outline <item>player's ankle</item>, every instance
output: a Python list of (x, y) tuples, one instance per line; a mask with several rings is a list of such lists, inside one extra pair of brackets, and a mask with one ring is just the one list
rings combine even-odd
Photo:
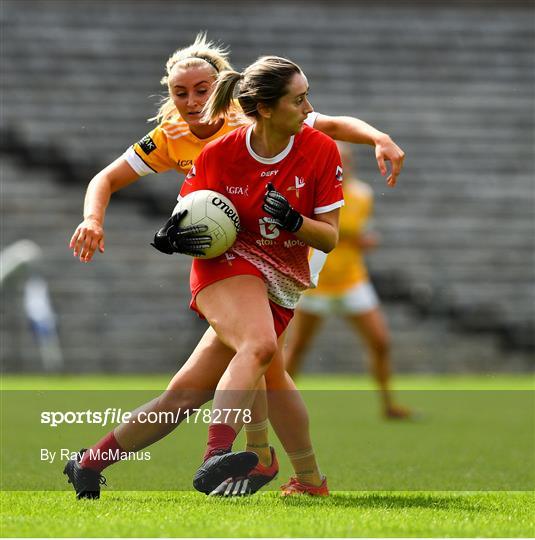
[(310, 474), (310, 473), (303, 474), (301, 473), (296, 473), (296, 477), (299, 482), (305, 485), (317, 487), (321, 486), (323, 482), (324, 477), (318, 472)]
[(272, 456), (271, 451), (269, 445), (266, 444), (265, 448), (262, 444), (261, 448), (257, 445), (246, 445), (246, 451), (256, 453), (258, 456), (260, 464), (265, 467), (270, 467), (272, 464)]

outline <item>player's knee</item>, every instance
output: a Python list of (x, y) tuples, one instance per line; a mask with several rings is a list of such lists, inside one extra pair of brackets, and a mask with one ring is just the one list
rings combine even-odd
[(262, 336), (263, 337), (258, 337), (253, 341), (249, 343), (244, 347), (247, 353), (253, 360), (256, 364), (262, 367), (268, 366), (270, 363), (277, 350), (277, 344), (276, 337)]
[(390, 340), (388, 335), (380, 335), (376, 336), (372, 343), (372, 346), (376, 354), (383, 356), (389, 354), (390, 350)]
[(158, 398), (158, 408), (163, 411), (167, 412), (180, 413), (186, 414), (186, 412), (202, 406), (207, 400), (204, 391), (188, 390), (167, 390)]

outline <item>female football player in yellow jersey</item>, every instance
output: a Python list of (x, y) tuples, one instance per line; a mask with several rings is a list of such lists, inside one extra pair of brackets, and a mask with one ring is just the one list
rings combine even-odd
[(318, 286), (314, 289), (310, 289), (303, 294), (290, 327), (285, 355), (287, 372), (294, 378), (298, 373), (304, 357), (314, 337), (319, 330), (324, 318), (335, 314), (343, 316), (355, 331), (361, 335), (369, 351), (372, 372), (381, 392), (383, 412), (387, 418), (406, 418), (410, 416), (409, 410), (394, 403), (389, 386), (391, 364), (390, 359), (390, 339), (387, 325), (379, 305), (379, 301), (369, 278), (364, 259), (363, 252), (376, 247), (378, 243), (377, 235), (366, 231), (366, 225), (372, 213), (373, 201), (373, 192), (369, 186), (355, 177), (352, 165), (351, 154), (347, 145), (338, 144), (344, 168), (343, 184), (345, 204), (340, 213), (340, 235), (338, 245), (328, 256), (319, 276)]
[[(96, 175), (89, 184), (84, 201), (84, 218), (71, 237), (70, 247), (83, 263), (91, 261), (96, 250), (104, 253), (104, 216), (112, 194), (134, 182), (144, 175), (173, 169), (186, 173), (205, 145), (241, 125), (241, 116), (232, 112), (213, 123), (203, 122), (201, 112), (213, 90), (212, 86), (219, 72), (230, 68), (226, 51), (207, 41), (205, 34), (199, 34), (193, 45), (177, 51), (170, 57), (166, 65), (166, 76), (161, 80), (168, 88), (169, 95), (156, 116), (158, 126)], [(185, 411), (198, 407), (210, 399), (234, 352), (219, 341), (213, 330), (209, 329), (180, 371), (175, 375), (162, 395), (133, 412), (133, 419), (148, 412)], [(77, 460), (69, 463), (65, 470), (79, 497), (98, 497), (100, 472), (115, 461), (98, 459), (91, 456), (116, 455), (103, 450), (119, 448), (124, 451), (140, 450), (167, 435), (178, 425), (181, 419), (174, 423), (144, 423), (131, 421), (118, 426), (90, 449), (100, 452), (87, 452)], [(394, 186), (403, 165), (404, 153), (388, 136), (358, 119), (347, 117), (330, 117), (313, 113), (308, 122), (316, 128), (335, 138), (355, 143), (374, 145), (376, 158), (382, 175), (387, 175), (386, 161), (391, 161), (391, 170), (387, 178), (388, 185)], [(265, 419), (267, 415), (265, 401), (255, 405), (254, 423), (246, 429), (248, 449), (257, 452), (260, 460), (257, 473), (264, 473), (267, 482), (276, 474), (277, 464), (267, 442), (267, 422), (255, 419)], [(270, 407), (270, 419), (286, 451), (295, 454), (303, 448), (294, 426), (307, 424), (308, 419), (302, 411), (291, 411), (281, 400), (279, 412)], [(199, 250), (198, 229), (184, 231), (181, 247), (186, 251)], [(294, 425), (290, 430), (287, 419), (295, 412)]]

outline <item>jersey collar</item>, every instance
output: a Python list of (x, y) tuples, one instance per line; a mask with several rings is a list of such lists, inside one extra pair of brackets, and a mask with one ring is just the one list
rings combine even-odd
[(279, 154), (270, 158), (263, 157), (254, 152), (252, 148), (250, 140), (252, 131), (254, 126), (249, 126), (246, 131), (246, 146), (249, 153), (255, 160), (263, 164), (271, 165), (279, 162), (283, 160), (290, 152), (293, 146), (294, 140), (295, 135), (292, 135), (288, 144)]

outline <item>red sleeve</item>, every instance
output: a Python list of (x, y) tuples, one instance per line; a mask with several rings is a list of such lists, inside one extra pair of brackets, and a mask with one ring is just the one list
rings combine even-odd
[(332, 139), (327, 138), (318, 150), (318, 170), (316, 194), (314, 204), (314, 214), (319, 214), (328, 212), (341, 207), (344, 203), (343, 199), (342, 180), (342, 165), (340, 155), (337, 147), (335, 143)]
[(193, 192), (205, 189), (209, 189), (208, 184), (206, 161), (206, 152), (202, 151), (195, 161), (190, 171), (187, 175), (182, 185), (180, 192), (179, 197), (183, 197)]

